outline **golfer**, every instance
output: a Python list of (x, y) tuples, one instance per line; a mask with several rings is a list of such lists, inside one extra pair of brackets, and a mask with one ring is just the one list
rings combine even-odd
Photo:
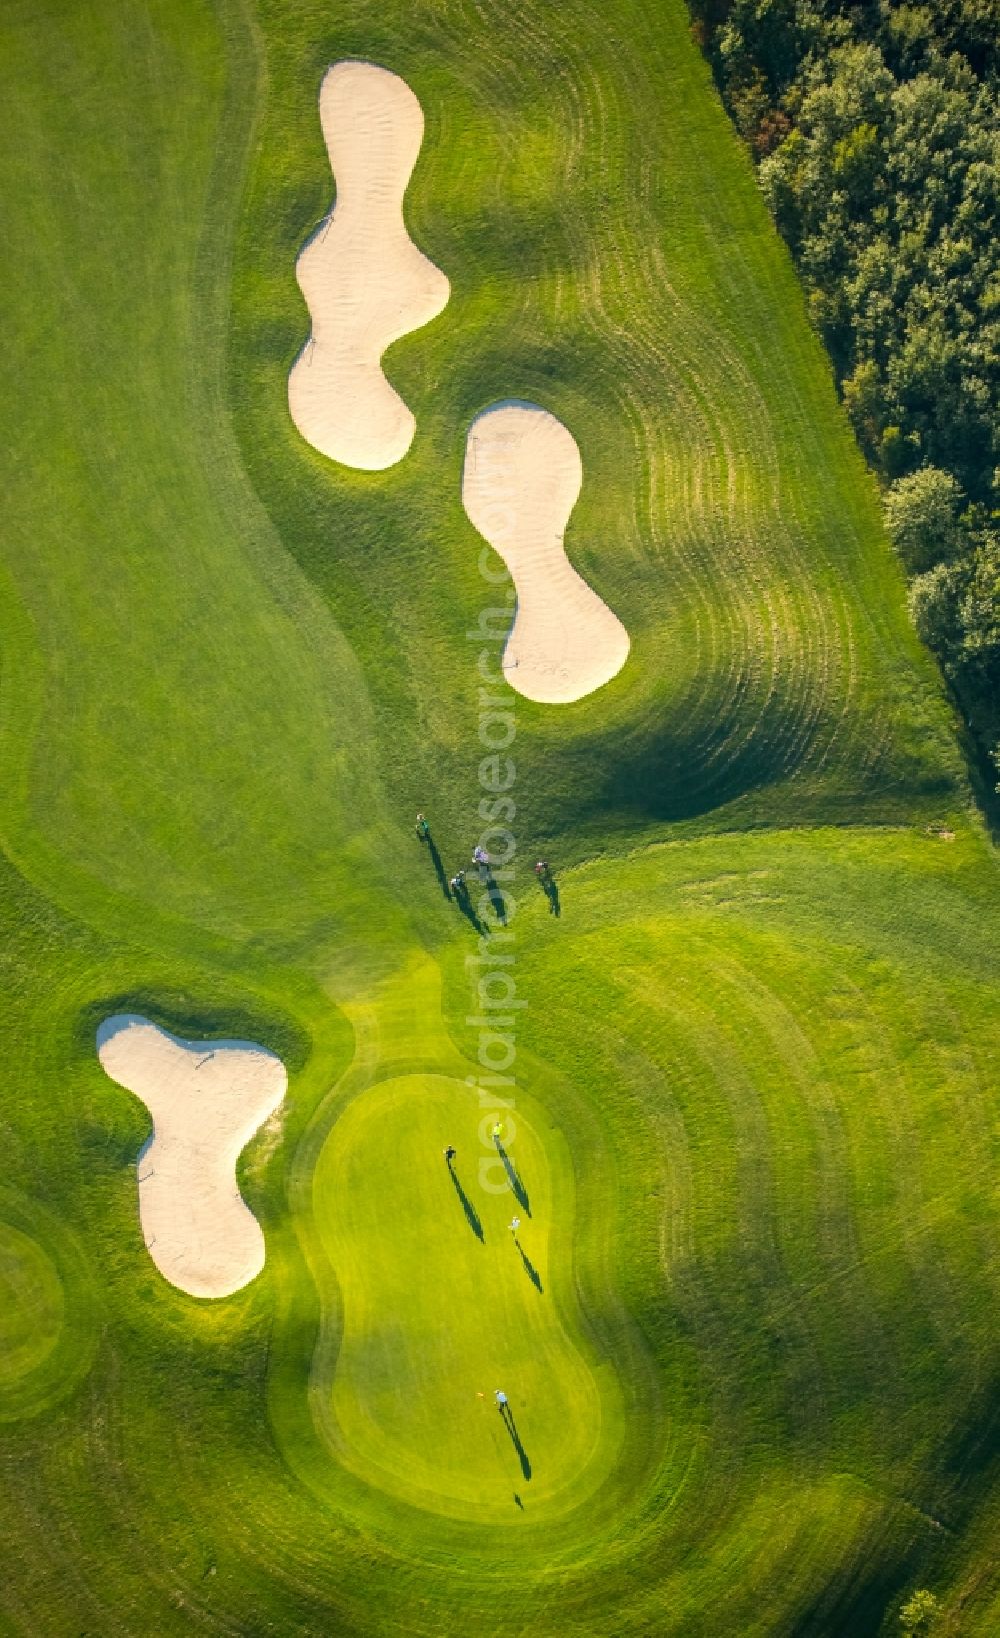
[(501, 1390), (495, 1390), (495, 1397), (498, 1408), (502, 1411), (507, 1407), (508, 1403), (507, 1395)]

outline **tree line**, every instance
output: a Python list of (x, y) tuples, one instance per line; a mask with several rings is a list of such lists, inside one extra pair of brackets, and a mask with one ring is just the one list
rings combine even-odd
[(972, 733), (977, 752), (1000, 772), (1000, 470), (1000, 0), (933, 0), (928, 4), (839, 4), (832, 0), (690, 0), (696, 36), (708, 56), (728, 111), (754, 157), (761, 190), (803, 280), (810, 314), (831, 356), (844, 403), (861, 447), (883, 484), (887, 527), (909, 578), (909, 608), (918, 633), (938, 657)]

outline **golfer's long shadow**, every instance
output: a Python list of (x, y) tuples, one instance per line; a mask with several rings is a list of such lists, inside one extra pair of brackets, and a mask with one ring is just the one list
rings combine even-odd
[(533, 1284), (540, 1293), (543, 1291), (543, 1287), (540, 1275), (524, 1251), (519, 1242), (515, 1238), (515, 1244), (520, 1255), (525, 1271)]
[(475, 911), (467, 890), (463, 888), (455, 893), (455, 901), (460, 911), (469, 921), (477, 933), (481, 935), (486, 931), (485, 925), (481, 922)]
[(432, 836), (429, 832), (425, 839), (439, 884), (446, 899), (451, 899), (451, 894), (447, 877), (440, 855)]
[(466, 1218), (473, 1232), (480, 1241), (484, 1241), (484, 1233), (481, 1220), (473, 1204), (467, 1195), (450, 1162), (448, 1162), (448, 1169), (451, 1180), (457, 1194)]
[(513, 1165), (501, 1141), (497, 1137), (496, 1142), (497, 1150), (505, 1169), (511, 1188), (521, 1208), (531, 1217), (530, 1200), (525, 1187), (516, 1169)]
[(524, 1480), (530, 1480), (532, 1472), (532, 1467), (517, 1430), (509, 1404), (501, 1406), (501, 1415), (518, 1456)]
[(487, 870), (484, 879), (484, 885), (491, 901), (492, 906), (498, 922), (502, 925), (506, 925), (507, 915), (506, 903), (502, 892), (496, 880), (491, 871)]

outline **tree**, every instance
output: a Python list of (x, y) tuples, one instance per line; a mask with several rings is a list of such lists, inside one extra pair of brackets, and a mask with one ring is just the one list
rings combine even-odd
[(926, 1589), (920, 1589), (913, 1593), (900, 1612), (900, 1623), (905, 1634), (923, 1634), (928, 1632), (940, 1611), (940, 1606), (936, 1596)]
[[(1000, 683), (1000, 536), (985, 528), (980, 533), (958, 613), (963, 632), (963, 655), (966, 664), (977, 669), (983, 686), (992, 693)], [(993, 695), (999, 707), (1000, 699)]]
[(885, 499), (885, 514), (888, 531), (904, 566), (911, 575), (923, 573), (950, 557), (958, 544), (958, 511), (962, 496), (959, 486), (950, 474), (931, 466), (924, 466), (917, 471), (901, 478), (890, 486)]
[(960, 572), (954, 566), (942, 563), (912, 579), (908, 595), (909, 611), (919, 637), (939, 658), (946, 671), (952, 673), (962, 639), (960, 604), (964, 588)]

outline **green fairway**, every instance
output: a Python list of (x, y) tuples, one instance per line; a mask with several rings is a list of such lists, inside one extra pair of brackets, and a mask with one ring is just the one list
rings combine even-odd
[[(794, 278), (676, 0), (402, 5), (399, 0), (145, 0), (13, 1), (0, 20), (6, 428), (0, 537), (0, 1326), (0, 1631), (31, 1638), (190, 1633), (398, 1638), (887, 1638), (913, 1588), (934, 1589), (949, 1632), (992, 1638), (998, 1628), (1000, 1161), (997, 864), (969, 799), (950, 708), (906, 621), (901, 578)], [(332, 200), (315, 97), (329, 63), (365, 56), (402, 75), (423, 103), (426, 136), (405, 208), (410, 235), (452, 282), (445, 313), (389, 350), (384, 368), (418, 420), (411, 455), (381, 474), (335, 467), (298, 438), (287, 412), (286, 375), (308, 332), (294, 259)], [(585, 482), (565, 540), (570, 559), (629, 629), (630, 659), (608, 687), (570, 706), (540, 707), (495, 684), (513, 717), (512, 878), (464, 916), (445, 890), (485, 825), (483, 617), (502, 595), (459, 499), (465, 432), (480, 408), (509, 396), (538, 401), (580, 445)], [(95, 1031), (113, 1013), (140, 1013), (183, 1040), (250, 1039), (281, 1055), (290, 1076), (286, 1103), (239, 1158), (238, 1183), (266, 1238), (264, 1273), (229, 1299), (193, 1300), (160, 1277), (142, 1241), (136, 1187), (149, 1112), (99, 1068)], [(510, 1064), (484, 1049), (489, 972), (509, 1010)], [(556, 907), (532, 876), (540, 855), (553, 864)], [(418, 807), (431, 817), (433, 849), (412, 833)]]

